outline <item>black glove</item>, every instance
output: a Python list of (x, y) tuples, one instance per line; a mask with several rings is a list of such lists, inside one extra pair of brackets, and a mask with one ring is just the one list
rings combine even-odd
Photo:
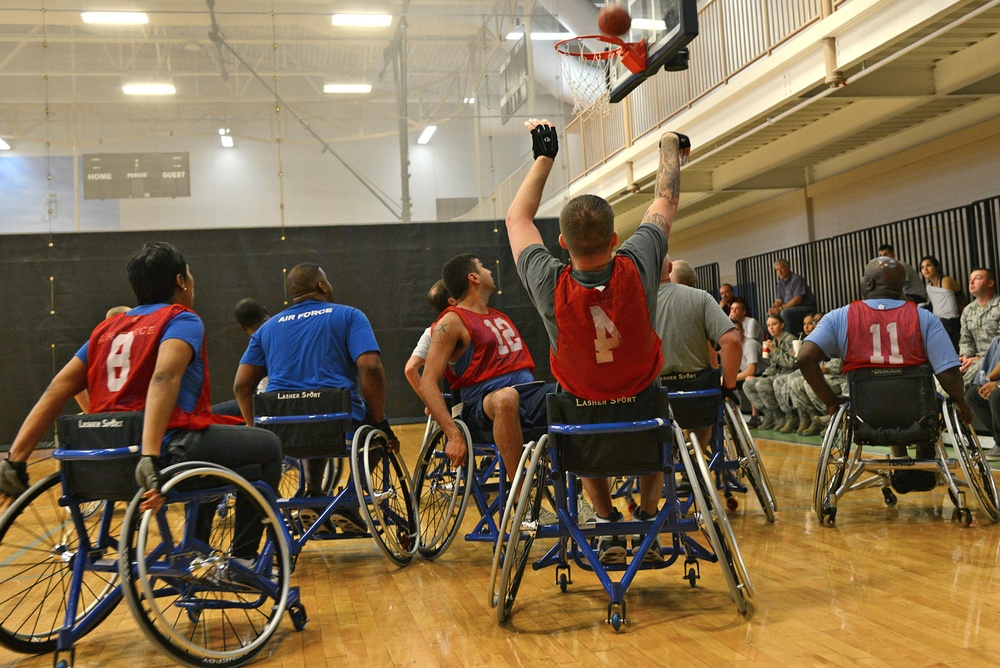
[(148, 455), (143, 455), (136, 467), (135, 472), (135, 478), (138, 485), (148, 491), (160, 489), (160, 475), (159, 458)]
[(380, 430), (386, 434), (387, 440), (391, 441), (398, 440), (391, 428), (388, 419), (384, 419), (378, 423), (373, 425), (374, 428)]
[(729, 399), (738, 407), (740, 406), (741, 402), (740, 396), (737, 388), (726, 388), (722, 387), (722, 395), (724, 399)]
[[(670, 131), (678, 137), (679, 141), (678, 150), (691, 149), (691, 144), (690, 139), (686, 135), (676, 132)], [(663, 149), (662, 148), (662, 139), (659, 148)]]
[(26, 491), (29, 486), (29, 479), (26, 462), (14, 462), (7, 458), (0, 462), (0, 494), (15, 498), (19, 496)]
[(541, 156), (545, 156), (554, 159), (558, 152), (558, 140), (557, 131), (555, 127), (548, 125), (539, 125), (531, 130), (532, 142), (532, 148), (535, 160)]

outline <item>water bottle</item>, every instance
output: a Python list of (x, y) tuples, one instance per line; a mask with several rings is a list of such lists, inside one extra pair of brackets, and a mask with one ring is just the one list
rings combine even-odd
[(985, 369), (981, 367), (976, 375), (975, 384), (981, 386), (988, 382), (988, 377), (987, 373)]

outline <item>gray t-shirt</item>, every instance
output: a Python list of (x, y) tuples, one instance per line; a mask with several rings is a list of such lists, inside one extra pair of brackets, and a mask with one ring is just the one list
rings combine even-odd
[[(566, 265), (550, 253), (546, 247), (540, 244), (535, 244), (523, 249), (517, 261), (517, 270), (533, 304), (543, 319), (553, 352), (557, 349), (558, 333), (554, 310), (555, 290), (558, 276)], [(652, 224), (641, 224), (634, 234), (622, 244), (617, 253), (631, 258), (638, 270), (646, 298), (651, 323), (654, 327), (657, 291), (662, 263), (667, 251), (667, 241), (660, 229)], [(604, 285), (610, 279), (613, 266), (610, 262), (604, 270), (595, 272), (571, 271), (571, 277), (581, 285), (588, 288), (594, 288)], [(722, 313), (716, 303), (715, 308)]]
[(721, 336), (735, 327), (711, 296), (703, 290), (672, 283), (663, 283), (659, 286), (654, 328), (661, 338), (661, 348), (664, 360), (661, 373), (693, 372), (711, 368), (712, 362), (707, 345), (708, 340), (717, 342)]
[(754, 339), (762, 344), (765, 337), (764, 331), (759, 322), (751, 316), (746, 316), (742, 323), (745, 337)]
[(744, 338), (743, 345), (743, 352), (739, 371), (742, 372), (751, 364), (757, 364), (755, 375), (761, 375), (766, 365), (766, 360), (762, 360), (762, 344), (753, 338)]

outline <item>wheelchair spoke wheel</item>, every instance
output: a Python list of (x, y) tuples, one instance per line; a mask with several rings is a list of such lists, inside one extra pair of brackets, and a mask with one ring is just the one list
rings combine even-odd
[(403, 566), (409, 564), (418, 547), (418, 535), (417, 516), (409, 483), (410, 478), (396, 452), (389, 451), (384, 433), (380, 431), (370, 428), (357, 431), (352, 452), (352, 465), (357, 494), (361, 500), (360, 511), (376, 544), (382, 552), (398, 565)]
[(734, 454), (740, 465), (741, 474), (746, 478), (756, 495), (768, 521), (774, 523), (777, 506), (769, 479), (752, 436), (741, 414), (736, 413), (732, 405), (726, 402), (725, 407), (725, 427), (727, 434), (725, 438), (727, 446), (731, 443)]
[[(168, 480), (162, 487), (167, 502), (158, 513), (139, 511), (141, 499), (138, 495), (127, 508), (119, 566), (125, 598), (140, 628), (161, 650), (181, 662), (195, 666), (237, 666), (253, 658), (262, 650), (280, 622), (289, 597), (290, 562), (288, 548), (275, 509), (256, 488), (235, 473), (219, 467), (181, 465), (164, 469)], [(263, 544), (240, 545), (248, 540), (239, 527), (263, 526)], [(246, 522), (235, 523), (234, 512), (218, 513), (221, 504), (246, 504)], [(236, 559), (233, 554), (254, 549), (260, 555), (255, 559)]]
[(538, 523), (537, 519), (547, 484), (547, 451), (544, 438), (535, 444), (531, 459), (525, 474), (517, 505), (511, 516), (510, 525), (505, 528), (508, 537), (499, 567), (497, 617), (501, 625), (509, 619), (530, 553)]
[(990, 519), (991, 523), (996, 523), (1000, 517), (1000, 498), (990, 465), (975, 433), (971, 427), (962, 423), (953, 406), (949, 401), (946, 411), (946, 424), (949, 432), (952, 436), (961, 468), (980, 505)]
[(276, 491), (279, 498), (292, 498), (300, 496), (304, 493), (304, 478), (301, 466), (301, 461), (290, 457), (284, 457), (282, 464), (282, 474)]
[[(470, 452), (466, 465), (458, 468), (453, 466), (445, 453), (445, 444), (447, 440), (443, 431), (437, 427), (428, 437), (421, 449), (412, 484), (416, 501), (420, 541), (418, 552), (424, 558), (433, 559), (441, 555), (452, 542), (458, 533), (467, 507), (473, 482), (474, 458)], [(463, 422), (457, 421), (458, 426), (463, 430), (467, 444), (471, 444), (471, 437)]]
[(833, 524), (835, 520), (836, 503), (831, 504), (831, 497), (835, 495), (844, 480), (851, 446), (851, 435), (848, 403), (843, 403), (832, 419), (822, 443), (814, 486), (814, 509), (821, 524)]
[[(62, 491), (60, 473), (55, 472), (34, 484), (11, 505), (0, 520), (0, 643), (12, 651), (35, 654), (56, 650), (58, 632), (65, 622), (75, 561), (81, 557), (81, 535), (73, 518), (74, 513), (86, 531), (86, 542), (90, 547), (90, 562), (111, 560), (106, 571), (87, 569), (83, 571), (73, 627), (85, 622), (96, 625), (114, 609), (118, 599), (104, 608), (97, 607), (106, 597), (113, 596), (118, 577), (111, 565), (117, 557), (117, 535), (121, 528), (120, 511), (115, 513), (114, 503), (103, 503), (100, 509), (84, 517), (79, 505), (70, 509), (59, 504)], [(101, 523), (109, 519), (109, 531), (101, 533)]]
[(513, 491), (519, 488), (525, 475), (525, 471), (538, 444), (533, 447), (523, 447), (518, 466), (511, 482), (498, 528), (498, 535), (495, 545), (488, 592), (488, 601), (491, 607), (497, 607), (500, 596), (498, 586), (503, 559), (508, 546), (510, 531), (518, 497)]
[(712, 477), (697, 439), (693, 438), (692, 448), (681, 444), (680, 451), (685, 468), (689, 471), (697, 511), (698, 524), (708, 539), (722, 568), (723, 574), (738, 610), (742, 613), (747, 612), (749, 599), (754, 595), (753, 586), (740, 552), (725, 510), (720, 501), (715, 488)]

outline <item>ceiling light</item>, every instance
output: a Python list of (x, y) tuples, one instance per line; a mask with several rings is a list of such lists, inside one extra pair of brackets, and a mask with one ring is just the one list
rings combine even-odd
[(139, 25), (148, 23), (148, 17), (146, 13), (140, 12), (91, 11), (93, 12), (81, 12), (83, 22), (90, 24), (119, 25)]
[(417, 140), (417, 144), (423, 145), (428, 143), (431, 138), (437, 129), (437, 125), (427, 125)]
[(332, 25), (336, 26), (357, 27), (387, 27), (391, 25), (393, 15), (385, 14), (345, 13), (332, 14)]
[(372, 84), (325, 84), (323, 89), (324, 93), (328, 93), (347, 94), (356, 93), (366, 94), (371, 92), (372, 88)]
[(220, 128), (219, 131), (220, 139), (221, 143), (224, 148), (230, 148), (234, 147), (234, 138), (230, 134), (230, 130), (227, 128)]
[(174, 95), (176, 92), (174, 85), (167, 83), (142, 82), (136, 83), (126, 84), (122, 86), (123, 93), (127, 95), (153, 96)]
[(0, 139), (0, 150), (10, 150), (11, 148), (9, 144), (1, 138)]
[(466, 97), (462, 100), (464, 104), (471, 104), (475, 103), (475, 98), (473, 97)]
[(650, 19), (636, 18), (631, 21), (631, 28), (635, 30), (649, 30), (658, 31), (666, 29), (666, 23), (662, 20)]
[[(531, 31), (531, 39), (534, 41), (558, 41), (575, 36), (571, 33), (565, 32), (541, 32)], [(506, 40), (515, 41), (521, 39), (523, 32), (522, 28), (517, 28), (506, 35)]]

